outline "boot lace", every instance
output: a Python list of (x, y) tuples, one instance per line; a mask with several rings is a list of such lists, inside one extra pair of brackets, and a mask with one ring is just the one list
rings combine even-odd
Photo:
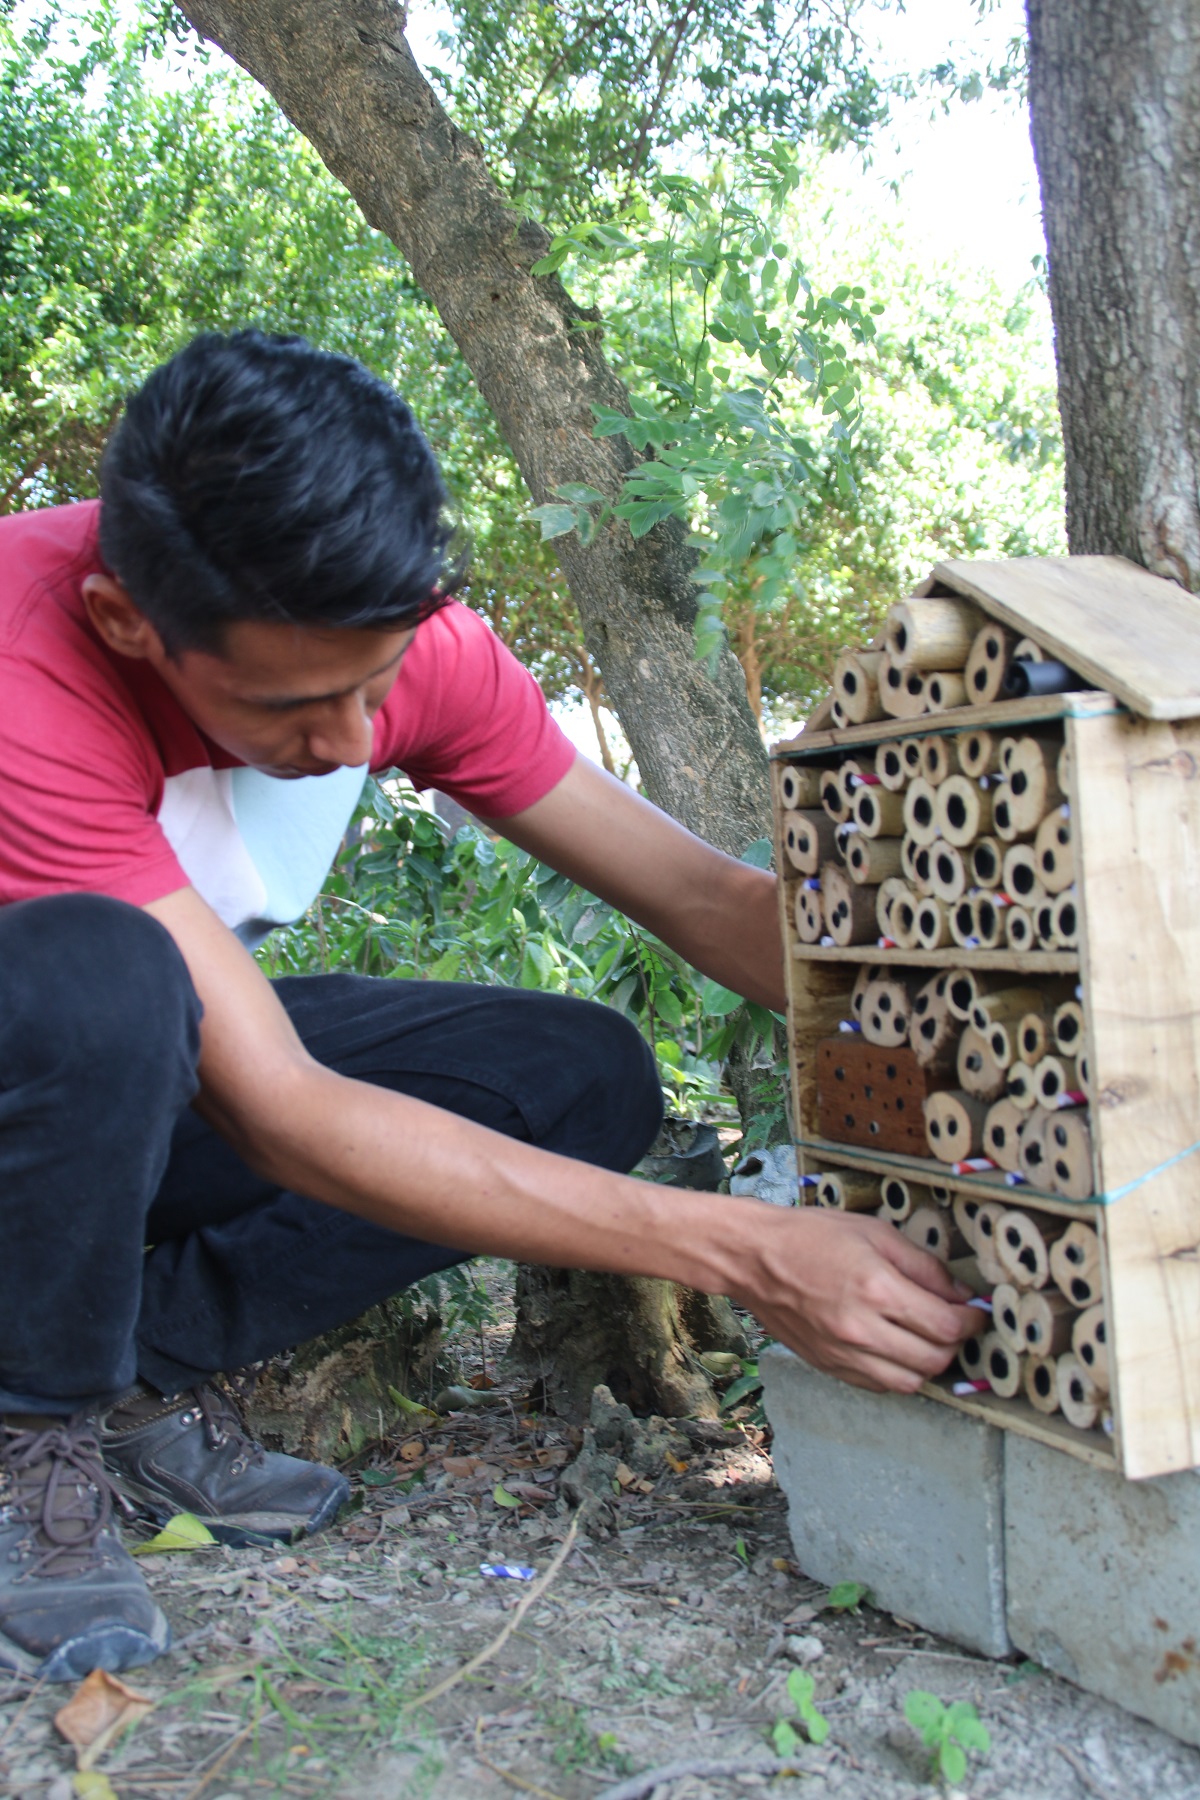
[(208, 1383), (191, 1390), (195, 1403), (195, 1417), (202, 1422), (208, 1446), (215, 1451), (229, 1446), (235, 1453), (232, 1473), (238, 1473), (251, 1466), (263, 1466), (267, 1454), (264, 1447), (250, 1436), (232, 1399), (218, 1388)]
[(16, 1520), (33, 1528), (20, 1547), (35, 1554), (20, 1578), (84, 1573), (103, 1558), (98, 1541), (110, 1523), (117, 1490), (103, 1467), (99, 1444), (90, 1421), (78, 1415), (53, 1426), (26, 1429), (0, 1421), (0, 1519)]

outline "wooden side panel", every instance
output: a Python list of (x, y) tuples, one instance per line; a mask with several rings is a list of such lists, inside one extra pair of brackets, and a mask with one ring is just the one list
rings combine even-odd
[(1005, 562), (954, 560), (936, 565), (935, 575), (1021, 633), (1031, 635), (1055, 656), (1147, 717), (1168, 720), (1200, 716), (1200, 602), (1177, 585), (1119, 557), (1016, 558)]
[[(1070, 721), (1076, 785), (1073, 807), (1084, 930), (1083, 966), (1094, 1100), (1092, 1112), (1102, 1190), (1111, 1193), (1188, 1150), (1200, 1140), (1200, 723), (1158, 724), (1119, 716)], [(1104, 1209), (1111, 1356), (1116, 1362), (1115, 1407), (1123, 1466), (1130, 1477), (1147, 1477), (1200, 1464), (1200, 1156), (1197, 1150)]]

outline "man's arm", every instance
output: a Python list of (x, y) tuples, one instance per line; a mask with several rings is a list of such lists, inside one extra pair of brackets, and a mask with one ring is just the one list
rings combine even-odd
[(775, 876), (722, 854), (582, 756), (578, 756), (566, 775), (544, 798), (520, 814), (494, 822), (507, 837), (649, 929), (701, 971), (739, 994), (781, 1012), (785, 1001)]
[(562, 1266), (667, 1277), (708, 1292), (728, 1294), (753, 1311), (771, 1333), (820, 1368), (860, 1385), (909, 1391), (946, 1366), (961, 1339), (978, 1329), (980, 1316), (959, 1304), (946, 1271), (884, 1223), (672, 1190), (598, 1169), (518, 1142), (427, 1104), (329, 1071), (309, 1057), (272, 989), (252, 958), (190, 888), (146, 908), (174, 935), (204, 1006), (198, 1111), (261, 1173), (300, 1192), (397, 1230), (464, 1250)]

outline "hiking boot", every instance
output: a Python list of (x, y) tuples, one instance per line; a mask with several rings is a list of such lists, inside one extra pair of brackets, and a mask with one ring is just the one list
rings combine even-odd
[(112, 1523), (113, 1485), (104, 1471), (93, 1424), (81, 1415), (69, 1420), (48, 1415), (0, 1415), (0, 1667), (49, 1682), (79, 1680), (98, 1667), (113, 1672), (149, 1662), (170, 1646), (167, 1620), (153, 1602), (140, 1571), (123, 1548)]
[(120, 1490), (136, 1508), (160, 1524), (182, 1511), (195, 1515), (222, 1542), (238, 1546), (290, 1541), (328, 1526), (350, 1495), (350, 1484), (342, 1475), (323, 1465), (267, 1450), (248, 1435), (231, 1401), (214, 1387), (208, 1384), (167, 1399), (140, 1384), (101, 1417), (100, 1436), (105, 1463)]

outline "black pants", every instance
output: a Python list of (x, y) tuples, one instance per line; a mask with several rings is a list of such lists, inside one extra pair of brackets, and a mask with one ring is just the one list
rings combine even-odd
[[(335, 1326), (436, 1269), (464, 1260), (460, 1248), (417, 1241), (275, 1186), (257, 1175), (193, 1113), (201, 1009), (182, 958), (168, 932), (137, 908), (95, 896), (69, 895), (0, 907), (0, 1408), (68, 1412), (119, 1393), (139, 1375), (166, 1394), (261, 1358)], [(521, 991), (333, 974), (277, 981), (274, 987), (313, 1057), (348, 1076), (420, 1098), (513, 1137), (611, 1169), (632, 1168), (659, 1129), (661, 1101), (652, 1059), (643, 1040), (619, 1015), (600, 1005)]]

